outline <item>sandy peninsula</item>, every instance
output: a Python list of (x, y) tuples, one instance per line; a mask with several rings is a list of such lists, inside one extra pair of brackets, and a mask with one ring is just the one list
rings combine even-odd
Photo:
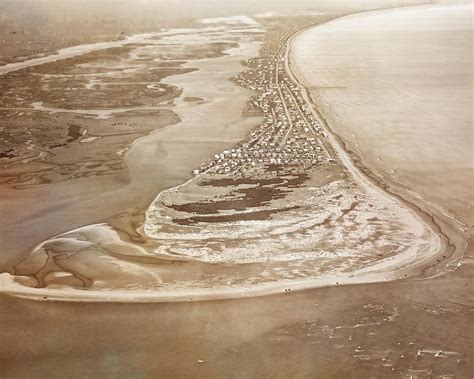
[[(386, 281), (419, 275), (442, 258), (452, 257), (449, 241), (437, 225), (407, 203), (378, 187), (357, 168), (328, 128), (308, 97), (305, 88), (294, 75), (288, 59), (292, 38), (300, 32), (302, 23), (312, 26), (313, 19), (296, 18), (291, 25), (276, 27), (270, 24), (260, 58), (246, 61), (251, 69), (236, 78), (236, 82), (258, 93), (251, 102), (264, 116), (261, 124), (229, 150), (225, 150), (195, 170), (195, 177), (184, 183), (160, 192), (147, 210), (143, 224), (137, 227), (130, 218), (132, 234), (123, 229), (125, 218), (118, 224), (97, 224), (74, 229), (41, 243), (11, 268), (9, 274), (2, 274), (2, 286), (7, 294), (46, 300), (97, 301), (190, 301), (267, 295), (323, 286)], [(180, 113), (181, 118), (194, 126), (199, 125), (200, 115), (190, 102), (182, 102), (190, 114)], [(231, 23), (247, 23), (251, 29), (257, 24), (235, 16)], [(177, 38), (186, 41), (188, 37), (176, 32)], [(190, 79), (181, 87), (191, 89)], [(140, 149), (139, 157), (149, 157)], [(198, 93), (205, 98), (207, 94), (201, 89)]]

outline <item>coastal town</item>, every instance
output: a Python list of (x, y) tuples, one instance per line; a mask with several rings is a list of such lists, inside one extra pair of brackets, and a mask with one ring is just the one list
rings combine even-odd
[(234, 148), (222, 151), (193, 171), (195, 175), (205, 174), (210, 175), (231, 175), (235, 177), (256, 177), (291, 174), (301, 174), (335, 162), (322, 141), (327, 136), (311, 111), (310, 106), (303, 97), (297, 85), (286, 73), (287, 58), (286, 53), (287, 36), (280, 40), (280, 47), (277, 52), (270, 52), (259, 58), (246, 60), (245, 64), (252, 69), (240, 74), (234, 78), (236, 83), (257, 93), (251, 100), (252, 106), (263, 114), (264, 120), (258, 127), (248, 133), (247, 138), (237, 144)]

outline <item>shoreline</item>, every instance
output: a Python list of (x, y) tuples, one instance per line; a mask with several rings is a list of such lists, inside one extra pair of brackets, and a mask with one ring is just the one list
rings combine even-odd
[[(446, 246), (452, 247), (451, 239), (448, 234), (444, 233), (440, 226), (428, 211), (422, 209), (423, 204), (419, 204), (404, 197), (377, 176), (369, 167), (362, 164), (362, 160), (358, 155), (348, 148), (347, 143), (338, 135), (334, 131), (320, 112), (319, 107), (313, 99), (306, 86), (303, 85), (297, 75), (290, 69), (296, 82), (300, 85), (305, 97), (309, 100), (318, 119), (322, 122), (333, 142), (331, 145), (336, 146), (336, 150), (339, 155), (356, 179), (361, 181), (365, 180), (367, 184), (380, 191), (384, 192), (389, 196), (393, 197), (416, 213), (422, 219), (431, 226), (433, 232), (441, 234), (441, 238)], [(304, 29), (294, 35), (292, 38), (295, 38), (299, 34), (303, 33), (309, 29)], [(378, 10), (373, 12), (383, 12)], [(290, 61), (287, 65), (291, 66)]]
[[(431, 263), (445, 251), (449, 245), (449, 238), (442, 233), (441, 237), (437, 244), (436, 253), (431, 254), (427, 257), (420, 258), (406, 262), (404, 266), (399, 267), (401, 256), (395, 256), (392, 271), (378, 272), (372, 268), (382, 265), (381, 269), (386, 268), (387, 263), (382, 261), (366, 268), (347, 275), (287, 282), (281, 281), (269, 284), (261, 284), (250, 287), (219, 289), (219, 294), (216, 294), (216, 288), (212, 289), (213, 295), (201, 289), (190, 291), (184, 290), (159, 294), (146, 291), (97, 291), (69, 290), (65, 291), (45, 290), (35, 290), (36, 294), (31, 296), (18, 296), (38, 299), (46, 297), (52, 301), (127, 302), (171, 302), (194, 301), (217, 300), (235, 298), (265, 296), (290, 291), (300, 291), (337, 285), (350, 285), (368, 283), (377, 283), (407, 278), (416, 278), (425, 274)], [(330, 136), (330, 148), (336, 152), (355, 180), (371, 191), (375, 191), (395, 199), (407, 207), (427, 224), (435, 235), (439, 237), (441, 230), (437, 230), (437, 224), (430, 222), (430, 216), (424, 212), (417, 206), (407, 201), (402, 197), (390, 192), (389, 188), (381, 187), (354, 161), (350, 153), (346, 151), (338, 136), (333, 133), (319, 113), (317, 107), (307, 93), (306, 89), (294, 75), (291, 69), (289, 59), (292, 39), (306, 30), (325, 24), (321, 24), (300, 30), (288, 37), (284, 45), (286, 69), (289, 75), (299, 86), (307, 100), (313, 106), (311, 110), (322, 123)], [(433, 266), (439, 266), (439, 262)], [(442, 263), (446, 264), (447, 259)]]
[[(378, 188), (402, 202), (422, 217), (432, 228), (436, 233), (441, 235), (444, 242), (446, 254), (438, 254), (440, 259), (436, 261), (433, 255), (433, 265), (426, 267), (422, 274), (425, 275), (426, 271), (432, 271), (426, 278), (430, 275), (436, 276), (446, 272), (446, 267), (456, 265), (472, 246), (470, 232), (471, 227), (443, 210), (442, 204), (435, 204), (413, 193), (407, 185), (398, 182), (390, 177), (386, 178), (365, 162), (364, 157), (357, 154), (346, 140), (337, 133), (323, 115), (321, 109), (325, 107), (317, 102), (307, 88), (311, 86), (311, 82), (301, 86), (305, 95), (313, 104), (317, 114), (337, 144), (357, 170)], [(352, 17), (360, 13), (365, 15), (378, 14), (384, 14), (388, 12), (423, 7), (427, 5), (413, 5), (415, 6), (393, 8), (353, 13), (329, 21), (325, 24), (348, 17)], [(297, 82), (302, 83), (304, 75), (296, 75)], [(328, 111), (332, 118), (337, 117), (333, 111)], [(308, 30), (299, 31), (294, 37)], [(437, 4), (429, 4), (434, 7)]]

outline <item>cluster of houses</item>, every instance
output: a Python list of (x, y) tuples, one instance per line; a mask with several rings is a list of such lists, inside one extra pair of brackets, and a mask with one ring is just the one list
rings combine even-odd
[(315, 119), (297, 86), (285, 73), (283, 58), (275, 55), (268, 58), (260, 58), (247, 61), (247, 65), (254, 68), (241, 74), (234, 79), (241, 85), (258, 93), (252, 100), (252, 104), (264, 114), (264, 121), (255, 129), (248, 134), (246, 139), (237, 144), (234, 148), (215, 155), (211, 160), (203, 164), (192, 173), (197, 174), (221, 175), (229, 174), (240, 176), (261, 176), (277, 172), (279, 174), (285, 173), (300, 174), (329, 162), (329, 157), (321, 142), (321, 138), (326, 137), (319, 124)]

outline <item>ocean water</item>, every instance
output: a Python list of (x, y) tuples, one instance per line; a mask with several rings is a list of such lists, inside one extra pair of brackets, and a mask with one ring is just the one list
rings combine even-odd
[(472, 110), (472, 4), (442, 5), (438, 4), (364, 13), (344, 17), (306, 31), (295, 38), (292, 48), (292, 66), (298, 77), (308, 86), (315, 101), (332, 128), (363, 161), (386, 181), (396, 183), (413, 195), (432, 205), (467, 228), (473, 223), (472, 209), (474, 181)]

